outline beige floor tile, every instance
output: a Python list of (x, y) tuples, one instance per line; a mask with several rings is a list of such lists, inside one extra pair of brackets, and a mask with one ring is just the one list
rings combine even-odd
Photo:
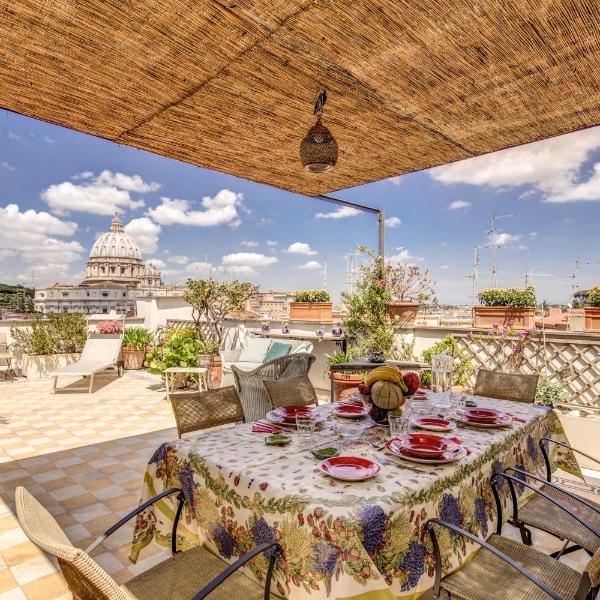
[(54, 600), (68, 592), (68, 588), (62, 574), (57, 572), (47, 575), (27, 584), (23, 585), (22, 588), (29, 600)]
[(17, 583), (12, 574), (8, 568), (0, 569), (0, 594), (4, 593), (17, 587)]
[(12, 567), (20, 563), (44, 556), (43, 552), (40, 550), (33, 544), (29, 541), (18, 544), (16, 544), (2, 551), (2, 556), (7, 566)]

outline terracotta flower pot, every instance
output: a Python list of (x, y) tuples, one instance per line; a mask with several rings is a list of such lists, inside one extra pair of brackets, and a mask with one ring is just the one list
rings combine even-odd
[(290, 320), (299, 320), (323, 322), (332, 322), (332, 302), (290, 302)]
[(355, 391), (362, 380), (362, 374), (350, 374), (339, 372), (334, 373), (330, 373), (330, 377), (333, 381), (334, 385), (334, 396), (333, 401), (340, 400), (350, 395), (354, 391)]
[(222, 369), (222, 361), (220, 356), (216, 355), (212, 357), (212, 365), (209, 369), (208, 374), (208, 379), (209, 389), (217, 389), (221, 387), (223, 374)]
[(490, 328), (495, 324), (502, 326), (512, 321), (515, 328), (525, 329), (535, 327), (535, 307), (487, 306), (474, 306), (474, 327), (486, 328)]
[(389, 316), (393, 319), (398, 319), (400, 326), (407, 326), (409, 327), (414, 325), (420, 304), (416, 302), (390, 302), (385, 304)]
[(585, 319), (585, 331), (600, 332), (600, 307), (584, 307)]
[(135, 350), (131, 349), (123, 348), (122, 353), (124, 368), (127, 370), (140, 370), (143, 366), (144, 361), (145, 357), (145, 350)]

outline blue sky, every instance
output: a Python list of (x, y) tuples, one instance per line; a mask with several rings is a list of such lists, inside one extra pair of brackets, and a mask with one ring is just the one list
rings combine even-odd
[[(337, 214), (337, 206), (171, 160), (0, 110), (0, 281), (29, 283), (44, 284), (54, 281), (79, 282), (83, 276), (87, 255), (96, 236), (108, 228), (114, 209), (122, 210), (122, 219), (146, 258), (155, 261), (167, 283), (183, 282), (189, 275), (252, 280), (264, 289), (299, 289), (323, 285), (323, 264), (327, 263), (327, 286), (337, 299), (345, 281), (345, 256), (362, 243), (376, 248), (376, 219), (370, 214)], [(529, 255), (530, 278), (538, 290), (538, 298), (566, 303), (575, 257), (583, 258), (577, 282), (584, 288), (600, 281), (600, 265), (584, 263), (600, 259), (598, 232), (600, 212), (600, 128), (595, 128), (434, 169), (338, 192), (336, 196), (383, 208), (390, 226), (386, 227), (386, 254), (394, 261), (415, 263), (427, 269), (436, 281), (440, 302), (455, 303), (470, 302), (473, 246), (489, 244), (490, 217), (496, 212), (515, 216), (498, 221), (498, 285), (523, 286), (526, 261)], [(490, 285), (490, 248), (481, 251), (480, 287)]]

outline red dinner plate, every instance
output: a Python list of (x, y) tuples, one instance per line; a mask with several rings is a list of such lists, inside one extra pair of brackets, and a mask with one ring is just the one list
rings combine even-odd
[(297, 406), (289, 406), (279, 407), (274, 410), (275, 414), (282, 417), (287, 421), (295, 421), (297, 416), (309, 416), (313, 414), (313, 410), (310, 406), (299, 405)]
[(438, 457), (434, 458), (427, 458), (415, 456), (406, 450), (394, 445), (395, 440), (392, 440), (386, 443), (386, 448), (389, 452), (406, 460), (419, 463), (430, 464), (443, 464), (456, 461), (468, 455), (467, 451), (463, 446), (457, 445), (450, 447)]
[(428, 430), (437, 431), (450, 431), (453, 427), (452, 422), (446, 419), (433, 417), (420, 417), (412, 420), (412, 424), (420, 428)]
[(405, 434), (395, 439), (400, 447), (412, 455), (427, 458), (435, 458), (439, 457), (447, 450), (449, 445), (453, 445), (451, 441), (443, 437), (422, 433)]
[(340, 456), (327, 459), (322, 462), (319, 467), (322, 472), (336, 479), (347, 481), (363, 481), (375, 477), (379, 472), (381, 468), (378, 464), (370, 460), (361, 457), (347, 456)]
[(357, 417), (366, 416), (367, 412), (363, 406), (359, 405), (343, 403), (339, 403), (338, 405), (334, 407), (334, 413), (339, 416), (344, 417)]
[(505, 415), (500, 411), (489, 408), (466, 408), (461, 410), (464, 415), (469, 421), (487, 423), (492, 423), (496, 422), (499, 417), (503, 417)]

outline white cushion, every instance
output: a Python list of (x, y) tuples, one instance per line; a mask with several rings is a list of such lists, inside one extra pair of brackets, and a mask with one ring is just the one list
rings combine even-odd
[(297, 345), (293, 346), (289, 354), (308, 353), (311, 351), (313, 346), (310, 342), (304, 341), (300, 341), (302, 342), (297, 343)]
[(239, 362), (253, 362), (262, 363), (264, 360), (271, 344), (271, 340), (267, 338), (252, 337), (248, 337), (246, 341), (246, 345), (242, 350), (238, 359)]

